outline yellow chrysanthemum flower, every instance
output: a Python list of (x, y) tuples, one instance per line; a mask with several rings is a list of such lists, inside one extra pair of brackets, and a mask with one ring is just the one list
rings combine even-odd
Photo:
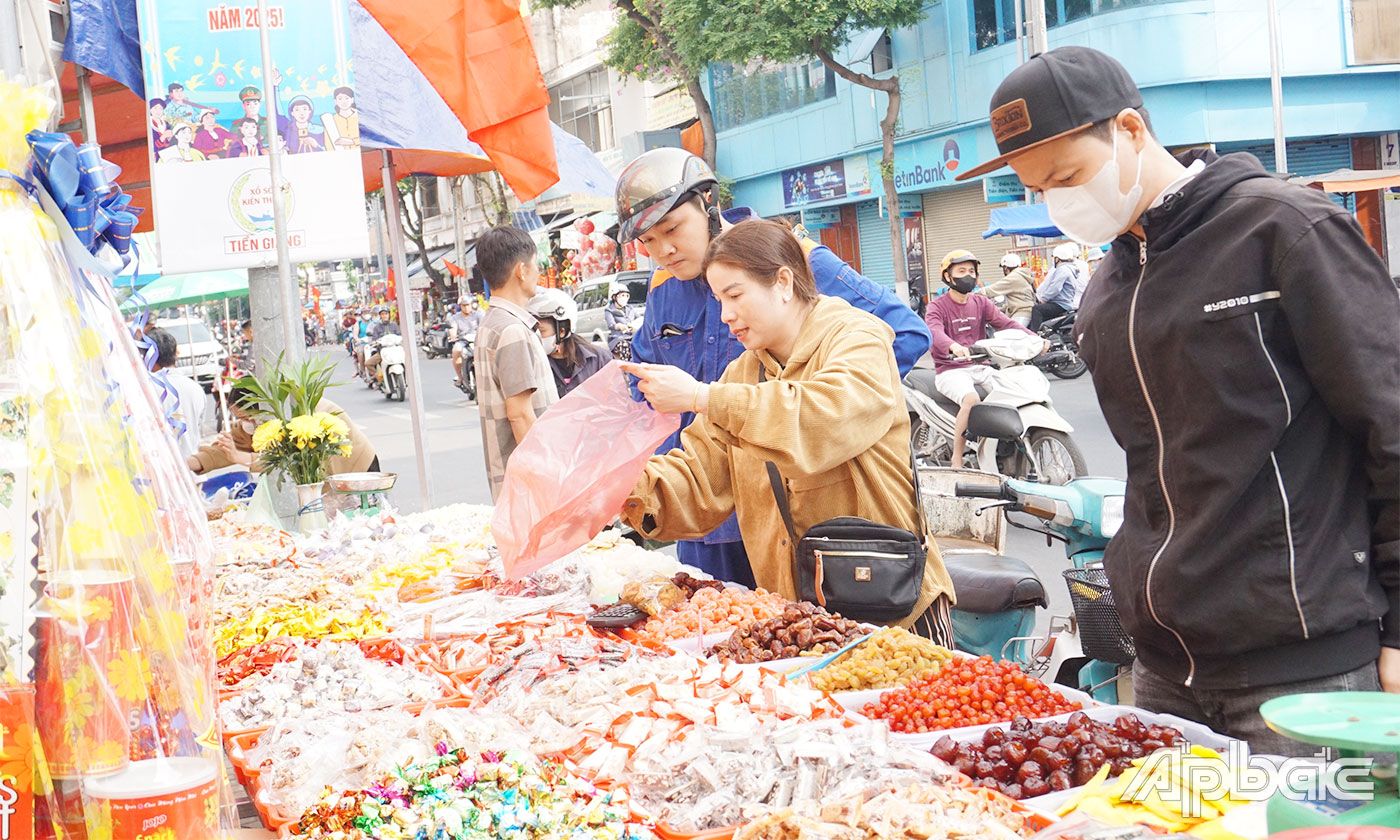
[(325, 412), (319, 412), (315, 415), (324, 431), (334, 436), (346, 437), (350, 436), (347, 424), (339, 417), (333, 414)]
[(287, 422), (287, 433), (299, 448), (304, 448), (317, 442), (324, 434), (321, 422), (313, 415), (302, 415), (293, 418)]
[(272, 419), (261, 424), (255, 431), (253, 435), (252, 445), (255, 452), (262, 452), (275, 445), (282, 442), (285, 438), (285, 430), (282, 423), (276, 419)]
[(131, 702), (143, 701), (147, 695), (147, 685), (151, 677), (150, 665), (144, 656), (139, 653), (124, 650), (118, 652), (115, 658), (107, 663), (107, 675), (109, 684), (118, 697)]

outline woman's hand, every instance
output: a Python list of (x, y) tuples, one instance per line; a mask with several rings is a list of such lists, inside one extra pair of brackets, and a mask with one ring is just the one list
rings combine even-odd
[(1380, 681), (1384, 691), (1394, 694), (1400, 694), (1400, 648), (1382, 647), (1378, 663)]
[(220, 434), (215, 442), (215, 446), (224, 452), (232, 463), (247, 467), (252, 465), (252, 453), (240, 450), (235, 444), (229, 433), (225, 432)]
[(704, 413), (708, 394), (708, 386), (699, 382), (687, 373), (676, 367), (664, 365), (629, 363), (619, 363), (623, 371), (640, 379), (638, 388), (653, 408), (663, 413), (677, 414), (687, 412)]

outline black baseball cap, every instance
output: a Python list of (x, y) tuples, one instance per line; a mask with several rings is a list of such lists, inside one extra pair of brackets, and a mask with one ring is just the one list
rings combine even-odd
[(999, 157), (957, 175), (955, 180), (961, 181), (999, 169), (1015, 156), (1038, 146), (1088, 128), (1098, 122), (1114, 117), (1126, 108), (1140, 108), (1143, 104), (1142, 94), (1123, 66), (1113, 57), (1092, 48), (1069, 46), (1055, 49), (1033, 57), (1010, 73), (997, 88), (990, 102), (990, 122), (998, 147)]

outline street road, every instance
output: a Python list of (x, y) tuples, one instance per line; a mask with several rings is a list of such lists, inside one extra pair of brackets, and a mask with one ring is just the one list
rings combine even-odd
[[(450, 359), (428, 360), (419, 355), (424, 397), (427, 448), (432, 488), (430, 507), (457, 503), (490, 504), (476, 404), (453, 386)], [(385, 470), (399, 473), (398, 484), (391, 494), (392, 502), (403, 511), (421, 510), (413, 435), (407, 403), (388, 402), (378, 390), (369, 390), (354, 374), (353, 365), (343, 348), (325, 347), (318, 351), (337, 362), (337, 385), (328, 392), (373, 442)], [(1089, 375), (1067, 381), (1052, 379), (1051, 389), (1056, 408), (1076, 428), (1073, 437), (1084, 453), (1090, 475), (1122, 478), (1126, 475), (1124, 455), (1110, 435), (1101, 414)], [(1060, 542), (1047, 547), (1044, 536), (1009, 527), (1006, 552), (1029, 563), (1044, 582), (1052, 607), (1039, 615), (1039, 629), (1043, 629), (1051, 615), (1070, 614), (1068, 593), (1060, 572), (1069, 565)]]

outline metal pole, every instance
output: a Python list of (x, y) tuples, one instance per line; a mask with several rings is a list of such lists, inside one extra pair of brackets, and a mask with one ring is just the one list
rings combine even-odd
[(261, 46), (263, 80), (268, 89), (263, 101), (267, 114), (267, 153), (271, 182), (278, 275), (279, 299), (282, 305), (282, 330), (287, 362), (294, 362), (304, 358), (304, 338), (295, 327), (301, 320), (301, 312), (292, 275), (287, 229), (286, 211), (282, 191), (281, 150), (278, 145), (277, 114), (273, 107), (274, 69), (267, 25), (268, 13), (266, 0), (258, 0), (258, 24)]
[(1281, 77), (1281, 58), (1277, 14), (1277, 0), (1267, 0), (1271, 93), (1272, 105), (1276, 172), (1283, 174), (1288, 172), (1287, 161), (1286, 138), (1284, 131)]
[(92, 73), (86, 68), (80, 65), (75, 65), (75, 72), (78, 88), (79, 110), (82, 126), (82, 134), (84, 143), (97, 143), (95, 127), (95, 111), (90, 78)]
[[(451, 193), (453, 213), (454, 236), (457, 265), (465, 271), (465, 248), (462, 212), (464, 204), (462, 190), (461, 176), (457, 176), (451, 179)], [(463, 296), (463, 285), (469, 286), (468, 279), (465, 275), (456, 279), (459, 299)]]
[(1024, 63), (1026, 59), (1024, 24), (1024, 14), (1023, 5), (1026, 0), (1014, 0), (1015, 29), (1018, 51), (1018, 63)]
[(1047, 51), (1048, 47), (1045, 5), (1043, 0), (1027, 0), (1026, 10), (1027, 24), (1027, 36), (1029, 43), (1029, 55), (1033, 57)]
[(18, 17), (18, 4), (13, 0), (0, 0), (0, 73), (12, 79), (22, 79), (24, 75), (20, 41)]
[(399, 197), (391, 152), (381, 149), (383, 173), (383, 190), (387, 213), (394, 221), (387, 225), (396, 277), (398, 306), (400, 314), (400, 328), (404, 338), (407, 386), (411, 423), (415, 444), (415, 456), (418, 469), (421, 504), (424, 511), (431, 507), (431, 480), (427, 458), (428, 444), (423, 418), (423, 402), (418, 365), (418, 350), (415, 332), (415, 313), (411, 307), (403, 229), (399, 221)]

